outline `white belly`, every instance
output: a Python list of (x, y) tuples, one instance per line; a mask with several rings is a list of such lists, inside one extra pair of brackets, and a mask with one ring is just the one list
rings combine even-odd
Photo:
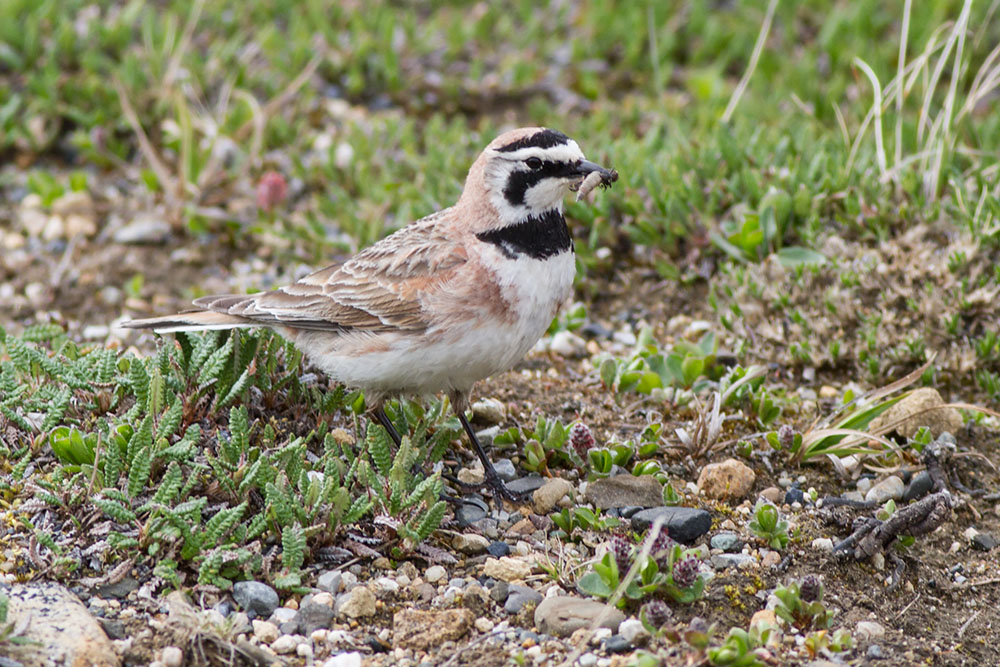
[[(386, 393), (427, 394), (452, 390), (468, 392), (476, 381), (511, 368), (520, 361), (546, 331), (562, 303), (570, 296), (575, 272), (575, 256), (570, 251), (542, 260), (522, 257), (512, 261), (498, 254), (487, 262), (510, 306), (513, 316), (503, 320), (471, 316), (468, 321), (448, 329), (431, 327), (426, 332), (418, 334), (394, 333), (375, 336), (360, 334), (337, 335), (315, 332), (303, 333), (296, 341), (306, 354), (331, 377), (349, 386)], [(359, 353), (366, 341), (371, 343), (384, 341), (383, 350)]]

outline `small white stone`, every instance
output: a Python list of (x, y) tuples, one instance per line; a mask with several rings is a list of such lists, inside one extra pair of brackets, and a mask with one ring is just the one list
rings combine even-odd
[(362, 658), (360, 652), (350, 652), (348, 653), (343, 653), (330, 657), (327, 661), (323, 663), (323, 667), (362, 667)]
[(812, 548), (824, 553), (831, 553), (833, 549), (833, 541), (829, 538), (817, 538), (812, 541)]
[(296, 655), (308, 659), (312, 659), (313, 655), (313, 650), (312, 646), (308, 643), (301, 643), (296, 646)]
[(480, 617), (476, 619), (475, 624), (476, 629), (483, 633), (490, 632), (496, 626), (491, 619), (484, 617)]
[(881, 639), (885, 634), (885, 628), (879, 623), (872, 621), (860, 621), (856, 627), (854, 637), (858, 642), (862, 642), (875, 641)]
[(444, 579), (447, 575), (445, 568), (439, 565), (435, 565), (428, 568), (427, 569), (424, 574), (424, 579), (429, 583), (434, 584)]
[(333, 645), (348, 644), (352, 642), (353, 640), (349, 632), (342, 630), (330, 630), (326, 639), (327, 643)]
[(577, 663), (580, 667), (594, 667), (597, 663), (598, 659), (596, 655), (588, 652), (580, 656)]
[(323, 643), (328, 640), (328, 636), (330, 631), (324, 628), (320, 628), (313, 631), (310, 635), (310, 639), (315, 643)]
[(963, 533), (964, 538), (971, 541), (974, 538), (980, 533), (975, 527), (969, 526)]
[(377, 595), (394, 595), (398, 593), (400, 589), (400, 584), (395, 579), (384, 576), (376, 579), (372, 582), (372, 586), (373, 586)]
[(533, 659), (540, 657), (542, 653), (542, 648), (538, 644), (527, 649), (525, 653), (529, 657)]
[(605, 628), (597, 628), (594, 632), (591, 639), (591, 645), (598, 645), (604, 640), (612, 636), (612, 630), (609, 628)]
[(580, 337), (569, 331), (563, 330), (555, 333), (552, 338), (549, 348), (552, 352), (566, 358), (573, 358), (585, 354), (586, 350), (586, 342)]
[(650, 635), (643, 625), (642, 622), (636, 619), (626, 619), (620, 623), (618, 630), (619, 634), (631, 644), (634, 646), (640, 645), (648, 640)]
[(263, 644), (270, 644), (279, 638), (279, 631), (276, 625), (268, 621), (254, 620), (252, 623), (254, 636)]
[(271, 643), (270, 647), (275, 653), (282, 654), (288, 654), (296, 651), (296, 647), (298, 646), (298, 642), (294, 636), (290, 635), (282, 635), (273, 642)]
[(161, 654), (161, 661), (164, 667), (179, 667), (182, 665), (184, 656), (183, 652), (180, 648), (173, 646), (167, 646), (162, 649)]
[(283, 623), (290, 622), (294, 620), (297, 614), (296, 610), (285, 607), (277, 607), (268, 620), (277, 626)]
[(341, 578), (341, 590), (346, 592), (351, 590), (358, 585), (358, 579), (356, 575), (348, 571), (343, 571)]

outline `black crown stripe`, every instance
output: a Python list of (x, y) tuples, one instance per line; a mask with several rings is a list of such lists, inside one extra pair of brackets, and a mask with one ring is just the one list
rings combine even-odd
[(513, 152), (521, 149), (530, 147), (543, 148), (549, 148), (560, 145), (566, 144), (570, 141), (566, 135), (558, 131), (549, 129), (544, 129), (529, 136), (517, 140), (497, 149), (500, 152)]

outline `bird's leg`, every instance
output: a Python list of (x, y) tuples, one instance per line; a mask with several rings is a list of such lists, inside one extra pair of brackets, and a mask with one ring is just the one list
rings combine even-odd
[(393, 424), (384, 411), (383, 405), (380, 402), (371, 412), (384, 429), (386, 430), (398, 449), (401, 445), (401, 437)]
[(515, 493), (508, 488), (498, 474), (475, 434), (462, 409), (462, 403), (453, 402), (455, 411), (467, 434), (484, 468), (484, 480), (482, 484), (474, 485), (469, 485), (453, 480), (453, 482), (459, 486), (461, 491), (478, 490), (485, 486), (491, 491), (495, 498), (498, 506), (502, 508), (502, 500), (505, 499), (515, 503), (523, 502), (527, 497), (528, 493)]

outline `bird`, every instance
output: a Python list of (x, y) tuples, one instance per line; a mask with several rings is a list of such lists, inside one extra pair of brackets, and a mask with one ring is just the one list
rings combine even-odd
[(470, 167), (456, 204), (410, 223), (344, 261), (316, 271), (287, 286), (259, 293), (206, 296), (194, 300), (195, 310), (172, 315), (126, 321), (121, 326), (160, 333), (269, 327), (292, 342), (311, 362), (336, 382), (362, 390), (370, 413), (400, 447), (401, 437), (384, 411), (387, 399), (446, 393), (484, 469), (484, 484), (498, 500), (521, 501), (523, 497), (506, 488), (465, 416), (475, 382), (513, 368), (546, 332), (562, 304), (571, 296), (576, 270), (574, 243), (564, 216), (564, 197), (586, 181), (590, 190), (596, 174), (605, 188), (618, 178), (617, 172), (587, 160), (575, 140), (552, 128), (528, 127), (506, 131), (490, 142)]

